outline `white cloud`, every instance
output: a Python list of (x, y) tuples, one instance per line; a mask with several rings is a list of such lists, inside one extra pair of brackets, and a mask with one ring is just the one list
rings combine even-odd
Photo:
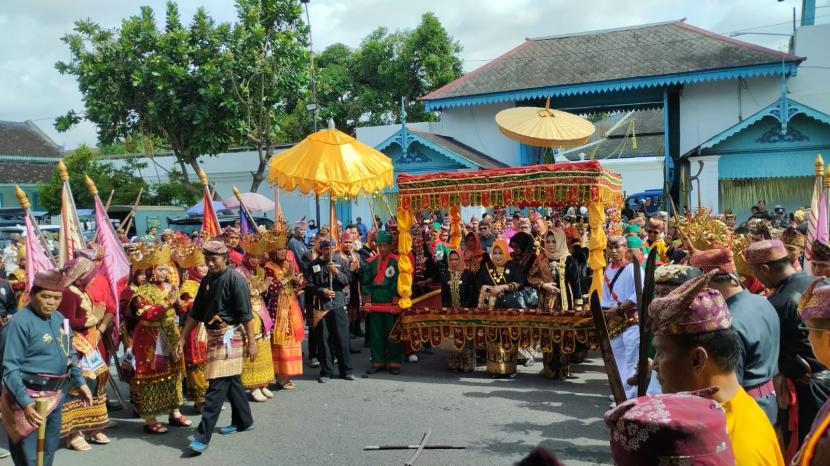
[[(658, 0), (597, 0), (577, 2), (566, 0), (311, 0), (310, 12), (315, 50), (319, 50), (333, 43), (341, 42), (354, 47), (370, 32), (381, 25), (392, 30), (415, 27), (423, 13), (431, 11), (436, 14), (453, 37), (462, 43), (465, 71), (474, 69), (531, 37), (626, 26), (688, 17), (689, 24), (722, 33), (778, 23), (784, 23), (753, 31), (789, 32), (792, 7), (802, 4), (797, 0), (788, 0), (783, 2), (748, 0), (681, 0), (670, 2)], [(40, 119), (36, 122), (65, 148), (73, 148), (82, 143), (96, 144), (95, 127), (84, 123), (68, 133), (58, 134), (52, 128), (52, 118), (70, 109), (83, 110), (82, 100), (73, 78), (59, 75), (54, 68), (55, 61), (68, 59), (68, 52), (60, 37), (71, 30), (75, 20), (87, 17), (103, 25), (116, 28), (122, 19), (138, 13), (140, 4), (153, 7), (158, 21), (163, 21), (165, 1), (161, 0), (126, 1), (120, 0), (4, 0), (0, 13), (0, 41), (5, 45), (0, 61), (0, 120)], [(216, 21), (233, 21), (235, 13), (231, 0), (180, 0), (179, 4), (183, 21), (187, 23), (199, 6), (203, 4)], [(747, 35), (740, 38), (774, 48), (787, 41), (784, 37)], [(830, 21), (830, 11), (819, 9), (817, 23)]]

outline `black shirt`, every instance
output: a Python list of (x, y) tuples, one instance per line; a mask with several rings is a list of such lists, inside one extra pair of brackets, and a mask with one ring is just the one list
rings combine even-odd
[(796, 356), (802, 357), (810, 366), (811, 372), (815, 373), (826, 369), (816, 358), (809, 343), (806, 332), (799, 329), (801, 322), (798, 312), (798, 305), (803, 292), (817, 278), (802, 272), (796, 272), (779, 284), (775, 293), (768, 298), (778, 314), (780, 322), (780, 348), (778, 365), (780, 372), (789, 378), (797, 379), (805, 375), (807, 369), (797, 362)]
[[(320, 308), (324, 310), (333, 310), (345, 307), (347, 303), (344, 291), (349, 288), (350, 278), (349, 264), (340, 256), (335, 256), (331, 259), (338, 267), (337, 273), (332, 275), (328, 269), (329, 261), (321, 257), (318, 258), (311, 263), (307, 271), (309, 278), (308, 289), (310, 293), (317, 297)], [(330, 299), (323, 294), (324, 289), (331, 289), (336, 293), (335, 297)]]
[(200, 322), (209, 323), (217, 315), (227, 324), (236, 325), (250, 321), (252, 316), (249, 288), (245, 278), (238, 272), (229, 267), (217, 274), (211, 273), (204, 277), (197, 292), (190, 315), (194, 319)]

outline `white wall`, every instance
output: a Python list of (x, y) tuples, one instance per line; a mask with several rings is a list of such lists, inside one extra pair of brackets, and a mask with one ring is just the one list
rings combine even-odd
[(600, 164), (606, 169), (621, 175), (623, 182), (623, 189), (628, 195), (650, 189), (659, 189), (663, 187), (664, 178), (663, 175), (663, 157), (640, 157), (642, 158), (618, 159), (606, 159), (600, 160)]
[(798, 28), (796, 35), (796, 55), (807, 58), (799, 67), (797, 76), (789, 80), (790, 97), (802, 103), (825, 113), (830, 113), (830, 71), (830, 24), (815, 25)]
[(512, 166), (520, 165), (518, 143), (507, 138), (500, 131), (495, 121), (495, 115), (500, 111), (514, 106), (512, 102), (452, 108), (443, 110), (439, 122), (430, 123), (430, 132), (451, 137), (483, 153)]
[(680, 156), (687, 152), (767, 106), (780, 96), (780, 78), (773, 76), (749, 79), (745, 81), (747, 87), (739, 89), (738, 81), (722, 81), (708, 82), (686, 85), (681, 92), (680, 101)]
[(690, 182), (692, 190), (690, 194), (692, 209), (696, 209), (701, 206), (707, 208), (713, 213), (719, 213), (719, 182), (718, 163), (720, 156), (715, 155), (711, 156), (689, 157), (690, 166), (689, 170), (693, 174), (697, 173), (700, 168), (699, 161), (703, 161), (703, 168), (698, 176), (700, 188), (700, 203), (698, 203), (698, 181), (694, 181)]

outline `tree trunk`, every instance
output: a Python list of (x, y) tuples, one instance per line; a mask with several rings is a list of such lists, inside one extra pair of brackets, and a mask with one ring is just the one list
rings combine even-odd
[(262, 144), (257, 144), (257, 148), (259, 156), (259, 161), (257, 171), (252, 173), (252, 182), (250, 192), (257, 192), (259, 187), (264, 179), (264, 175), (271, 157), (270, 152), (270, 143), (265, 146), (264, 148)]

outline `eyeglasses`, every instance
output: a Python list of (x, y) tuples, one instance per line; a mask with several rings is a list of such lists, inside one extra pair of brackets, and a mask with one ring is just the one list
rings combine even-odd
[(807, 326), (802, 323), (798, 326), (799, 330), (803, 331), (804, 332), (810, 331), (821, 332), (830, 332), (830, 329), (820, 328), (811, 327)]

